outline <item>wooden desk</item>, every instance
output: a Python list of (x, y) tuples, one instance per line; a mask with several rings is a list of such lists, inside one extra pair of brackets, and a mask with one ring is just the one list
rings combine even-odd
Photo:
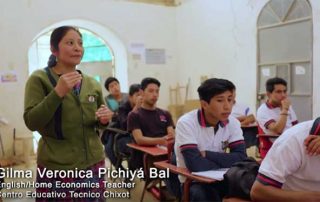
[(192, 181), (196, 181), (202, 183), (208, 183), (208, 184), (217, 182), (219, 180), (215, 180), (210, 178), (199, 176), (193, 174), (186, 168), (184, 168), (178, 167), (172, 164), (167, 161), (159, 161), (161, 162), (156, 162), (154, 163), (155, 167), (159, 168), (160, 169), (166, 169), (168, 168), (171, 173), (177, 174), (186, 177), (183, 188), (183, 194), (182, 201), (187, 202), (189, 202), (189, 192)]
[(162, 148), (157, 146), (141, 146), (137, 144), (133, 143), (128, 143), (127, 146), (131, 148), (142, 152), (149, 155), (154, 156), (159, 156), (166, 155), (168, 154), (167, 149)]
[(245, 125), (241, 125), (241, 128), (247, 128), (258, 127), (257, 123), (251, 123), (253, 124)]
[[(153, 164), (155, 158), (160, 157), (158, 158), (165, 157), (165, 159), (167, 159), (168, 153), (167, 149), (162, 148), (157, 146), (141, 146), (134, 143), (128, 143), (127, 146), (143, 153), (143, 159), (145, 178), (145, 184), (140, 201), (142, 202), (144, 197), (145, 192), (150, 186), (150, 188), (155, 187), (155, 184), (160, 180), (156, 179), (151, 179), (149, 176), (149, 172), (148, 172), (150, 168)], [(160, 190), (156, 190), (152, 190), (157, 192), (151, 192), (157, 199), (161, 200), (161, 194)], [(161, 189), (161, 184), (160, 187)]]
[(268, 138), (266, 137), (271, 138), (278, 138), (279, 136), (280, 135), (270, 134), (259, 134), (257, 135), (261, 137), (265, 137)]
[(155, 162), (154, 164), (157, 168), (161, 169), (165, 169), (169, 168), (170, 172), (181, 175), (189, 179), (203, 183), (213, 183), (218, 181), (210, 178), (199, 176), (193, 174), (186, 168), (178, 167), (166, 161), (161, 161), (159, 162)]

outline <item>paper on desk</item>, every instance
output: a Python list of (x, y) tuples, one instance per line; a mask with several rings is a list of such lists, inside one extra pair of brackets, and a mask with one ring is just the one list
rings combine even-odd
[(158, 145), (160, 144), (156, 145), (157, 147), (163, 149), (163, 150), (167, 150), (167, 146), (163, 145)]
[(213, 170), (198, 172), (192, 172), (192, 174), (205, 177), (217, 180), (223, 180), (223, 175), (227, 172), (228, 168), (222, 168), (217, 170)]

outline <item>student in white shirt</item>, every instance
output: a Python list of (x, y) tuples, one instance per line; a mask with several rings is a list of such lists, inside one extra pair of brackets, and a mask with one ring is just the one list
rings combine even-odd
[(252, 146), (259, 146), (257, 137), (255, 136), (258, 134), (258, 130), (256, 126), (256, 122), (255, 117), (250, 109), (247, 105), (240, 103), (236, 100), (236, 90), (234, 90), (233, 95), (234, 100), (232, 108), (231, 115), (239, 120), (241, 125), (246, 146), (246, 148), (248, 148)]
[(236, 90), (233, 92), (234, 96), (234, 101), (232, 109), (231, 116), (235, 117), (236, 118), (240, 121), (242, 127), (245, 127), (255, 123), (255, 118), (252, 112), (248, 106), (242, 103), (237, 102), (236, 99)]
[[(242, 132), (239, 121), (230, 115), (233, 103), (233, 92), (235, 88), (234, 84), (228, 80), (215, 78), (206, 80), (198, 89), (201, 105), (201, 109), (195, 110), (188, 113), (183, 116), (178, 120), (176, 128), (175, 151), (178, 167), (185, 167), (192, 172), (204, 171), (221, 168), (228, 168), (234, 163), (243, 160), (246, 156), (245, 144), (243, 139)], [(190, 201), (221, 201), (226, 192), (226, 188), (223, 183), (206, 184), (198, 183), (193, 183), (190, 188)], [(184, 183), (185, 179), (179, 175), (180, 182)], [(230, 149), (230, 153), (226, 153), (226, 148)]]
[(262, 104), (259, 108), (257, 112), (257, 120), (259, 125), (263, 130), (265, 134), (276, 134), (280, 135), (284, 131), (289, 128), (298, 123), (297, 117), (291, 105), (291, 102), (287, 96), (287, 82), (281, 78), (275, 77), (267, 80), (266, 85), (266, 89), (268, 98), (267, 102)]
[(299, 124), (285, 131), (275, 142), (260, 166), (259, 173), (251, 190), (251, 198), (255, 201), (320, 201), (320, 177), (319, 173), (320, 161), (319, 150), (320, 140), (320, 136), (309, 135), (309, 132), (313, 124), (313, 121), (308, 121)]

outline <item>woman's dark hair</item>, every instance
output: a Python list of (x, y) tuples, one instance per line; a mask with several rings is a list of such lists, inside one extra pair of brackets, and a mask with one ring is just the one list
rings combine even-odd
[(287, 83), (284, 79), (277, 77), (273, 77), (275, 78), (271, 78), (266, 81), (266, 91), (272, 93), (275, 87), (275, 85), (276, 85), (280, 84), (286, 86), (287, 88)]
[(199, 95), (200, 100), (203, 100), (207, 102), (208, 103), (210, 102), (211, 98), (215, 96), (223, 93), (227, 91), (233, 92), (235, 89), (235, 85), (230, 81), (225, 79), (213, 78), (211, 79), (209, 79), (203, 82), (197, 90)]
[(161, 84), (157, 79), (149, 77), (147, 77), (145, 78), (141, 81), (141, 89), (144, 90), (146, 89), (149, 84), (156, 84), (159, 88)]
[(113, 82), (114, 81), (116, 81), (119, 85), (119, 82), (117, 78), (113, 77), (108, 77), (105, 82), (104, 85), (107, 91), (108, 90), (109, 92), (109, 84)]
[[(78, 29), (74, 27), (70, 26), (62, 26), (53, 30), (53, 31), (50, 38), (50, 45), (53, 50), (59, 50), (59, 44), (62, 39), (67, 33), (69, 30), (73, 30), (77, 32), (80, 36), (82, 39), (82, 36)], [(47, 62), (48, 67), (52, 67), (56, 65), (57, 64), (56, 57), (52, 53), (49, 58), (48, 63)]]
[(137, 92), (139, 92), (141, 89), (141, 85), (139, 84), (132, 84), (129, 89), (129, 95), (132, 96)]

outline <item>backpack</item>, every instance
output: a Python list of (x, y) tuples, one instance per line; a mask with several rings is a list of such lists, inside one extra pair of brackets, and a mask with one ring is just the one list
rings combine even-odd
[(258, 173), (259, 168), (260, 164), (253, 158), (249, 157), (244, 160), (233, 164), (224, 175), (224, 180), (226, 183), (228, 188), (227, 192), (227, 196), (230, 197), (235, 197), (244, 199), (251, 200), (250, 195), (250, 191)]

